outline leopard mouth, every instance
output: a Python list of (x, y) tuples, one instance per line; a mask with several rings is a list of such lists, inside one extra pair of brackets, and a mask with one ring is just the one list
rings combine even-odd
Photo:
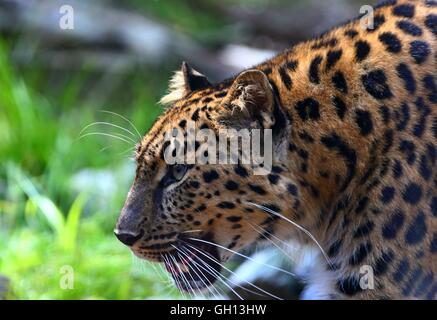
[(173, 250), (162, 255), (162, 258), (167, 271), (170, 273), (177, 287), (182, 291), (189, 292), (201, 291), (213, 285), (220, 276), (221, 269), (222, 269), (220, 257), (217, 247), (210, 244), (197, 242), (189, 239), (185, 239), (177, 242), (176, 244), (172, 244)]

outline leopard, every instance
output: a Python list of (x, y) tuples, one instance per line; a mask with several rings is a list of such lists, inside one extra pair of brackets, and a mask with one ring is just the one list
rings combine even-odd
[[(296, 44), (268, 60), (217, 83), (211, 83), (207, 77), (184, 62), (171, 80), (168, 93), (161, 100), (165, 110), (137, 145), (135, 178), (114, 230), (116, 237), (140, 258), (165, 265), (180, 290), (188, 292), (211, 290), (218, 281), (223, 281), (221, 274), (228, 260), (253, 245), (282, 241), (316, 253), (316, 269), (301, 276), (306, 284), (301, 297), (311, 299), (437, 299), (437, 2), (432, 0), (389, 0), (374, 6), (373, 27), (363, 28), (362, 17), (355, 18), (313, 39)], [(187, 134), (187, 124), (192, 121), (197, 129), (206, 128), (217, 134), (223, 129), (249, 129), (272, 130), (272, 165), (268, 174), (254, 174), (253, 165), (242, 163), (167, 164), (163, 151), (170, 146), (164, 137), (166, 132), (177, 129)]]

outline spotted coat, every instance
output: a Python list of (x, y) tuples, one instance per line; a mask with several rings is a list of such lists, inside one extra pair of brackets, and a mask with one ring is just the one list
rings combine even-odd
[[(145, 136), (137, 150), (137, 169), (135, 181), (118, 224), (118, 228), (142, 230), (131, 247), (138, 256), (161, 262), (162, 251), (171, 253), (184, 233), (199, 238), (208, 237), (211, 241), (231, 250), (239, 250), (255, 242), (279, 239), (292, 239), (303, 244), (311, 244), (312, 240), (285, 220), (253, 206), (249, 202), (260, 204), (303, 226), (317, 239), (331, 262), (325, 268), (334, 278), (335, 298), (376, 299), (407, 298), (436, 299), (437, 292), (437, 2), (430, 0), (400, 0), (385, 2), (376, 9), (374, 28), (363, 30), (358, 19), (336, 28), (316, 39), (299, 44), (252, 69), (216, 85), (210, 85), (204, 77), (185, 65), (183, 86), (176, 95), (176, 79), (170, 94), (164, 102), (170, 105)], [(172, 169), (162, 160), (163, 134), (174, 127), (184, 130), (189, 120), (195, 121), (197, 127), (208, 127), (216, 132), (221, 128), (272, 128), (274, 136), (274, 165), (271, 173), (265, 176), (253, 175), (246, 165), (189, 165), (180, 181), (171, 176)], [(370, 266), (374, 272), (375, 290), (364, 290), (360, 284), (360, 271), (363, 266)], [(223, 262), (231, 255), (229, 251), (220, 250), (220, 258)]]

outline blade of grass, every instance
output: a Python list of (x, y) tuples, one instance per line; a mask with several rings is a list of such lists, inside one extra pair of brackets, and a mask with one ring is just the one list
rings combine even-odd
[(68, 213), (63, 232), (60, 241), (61, 246), (67, 251), (73, 252), (76, 246), (76, 242), (79, 226), (80, 218), (84, 208), (86, 201), (86, 195), (82, 192), (76, 199), (73, 203)]
[(46, 219), (48, 223), (53, 230), (58, 236), (62, 235), (65, 223), (64, 217), (59, 209), (56, 205), (52, 200), (45, 196), (40, 194), (34, 184), (25, 175), (20, 169), (13, 165), (9, 165), (9, 169), (13, 178), (17, 184), (31, 201), (35, 204)]

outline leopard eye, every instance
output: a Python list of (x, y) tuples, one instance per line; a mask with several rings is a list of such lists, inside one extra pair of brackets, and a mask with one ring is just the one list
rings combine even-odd
[(171, 171), (172, 169), (172, 174), (173, 176), (176, 181), (180, 181), (185, 175), (187, 171), (187, 166), (183, 164), (177, 164), (173, 166), (172, 165)]

